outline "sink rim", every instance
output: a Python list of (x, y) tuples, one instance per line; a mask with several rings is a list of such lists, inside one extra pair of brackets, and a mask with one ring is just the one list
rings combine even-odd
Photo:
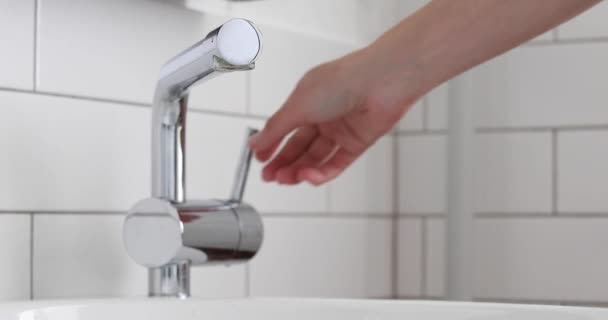
[(494, 308), (506, 311), (550, 311), (554, 312), (565, 311), (587, 313), (597, 313), (608, 315), (608, 308), (595, 307), (533, 304), (502, 303), (488, 302), (460, 302), (436, 300), (401, 300), (393, 299), (333, 298), (287, 297), (270, 297), (222, 298), (218, 299), (212, 298), (190, 298), (186, 299), (137, 297), (125, 298), (98, 298), (54, 299), (7, 301), (0, 302), (0, 312), (23, 312), (49, 308), (76, 307), (85, 307), (99, 305), (111, 305), (115, 306), (152, 303), (161, 304), (195, 304), (199, 305), (235, 303), (258, 304), (262, 305), (276, 303), (288, 303), (294, 305), (308, 305), (341, 307), (358, 306), (369, 307), (394, 305), (405, 306), (447, 307), (466, 308)]

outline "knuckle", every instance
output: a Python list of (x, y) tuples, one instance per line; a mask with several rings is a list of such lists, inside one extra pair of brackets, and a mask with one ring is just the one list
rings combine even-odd
[(324, 78), (325, 70), (326, 66), (323, 64), (314, 67), (310, 69), (305, 73), (297, 84), (296, 88), (300, 90), (305, 90), (315, 85), (320, 79)]

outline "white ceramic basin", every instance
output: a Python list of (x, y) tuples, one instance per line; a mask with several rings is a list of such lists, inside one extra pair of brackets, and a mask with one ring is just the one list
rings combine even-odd
[(403, 301), (345, 300), (285, 299), (268, 299), (222, 300), (207, 300), (191, 299), (182, 301), (170, 299), (112, 300), (72, 301), (58, 302), (25, 302), (0, 304), (0, 319), (5, 320), (180, 320), (310, 320), (335, 320), (339, 319), (362, 320), (505, 320), (608, 320), (608, 309), (520, 305)]

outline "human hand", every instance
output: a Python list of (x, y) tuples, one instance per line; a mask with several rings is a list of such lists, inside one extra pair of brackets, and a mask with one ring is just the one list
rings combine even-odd
[[(383, 80), (373, 76), (379, 71), (368, 53), (362, 50), (310, 70), (299, 82), (285, 103), (267, 122), (264, 129), (250, 139), (250, 145), (259, 161), (266, 161), (272, 159), (263, 169), (262, 176), (265, 181), (275, 181), (281, 184), (291, 185), (306, 181), (314, 185), (320, 185), (337, 177), (371, 146), (380, 137), (390, 130), (415, 100), (404, 101), (399, 93), (405, 91), (388, 78)], [(272, 157), (284, 138), (293, 131), (294, 133), (277, 154)]]
[(265, 161), (271, 158), (285, 136), (295, 131), (284, 146), (263, 169), (263, 180), (292, 185), (304, 181), (317, 185), (327, 182), (339, 175), (382, 135), (387, 133), (416, 100), (430, 90), (453, 77), (510, 49), (566, 21), (601, 1), (597, 0), (565, 1), (493, 1), (463, 0), (459, 1), (433, 1), (385, 33), (368, 47), (329, 63), (314, 68), (303, 77), (281, 109), (269, 119), (264, 129), (249, 141), (259, 160)]

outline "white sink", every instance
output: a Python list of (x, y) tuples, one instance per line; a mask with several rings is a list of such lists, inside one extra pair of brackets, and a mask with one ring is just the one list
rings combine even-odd
[(158, 298), (160, 299), (120, 300), (101, 300), (50, 302), (24, 302), (0, 304), (0, 319), (5, 320), (189, 320), (314, 320), (335, 320), (339, 319), (360, 320), (585, 320), (608, 320), (608, 309), (520, 305), (410, 301), (362, 300), (273, 299), (269, 298), (234, 300), (202, 300), (196, 299), (182, 300)]

